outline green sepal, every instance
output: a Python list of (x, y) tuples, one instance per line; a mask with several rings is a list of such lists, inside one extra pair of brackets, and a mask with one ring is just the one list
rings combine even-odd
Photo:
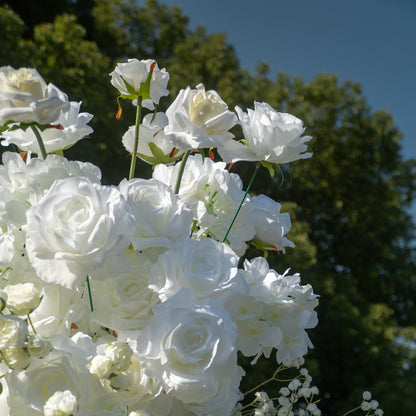
[(275, 176), (275, 172), (274, 165), (272, 163), (264, 161), (260, 161), (261, 165), (268, 169), (271, 178), (273, 178)]
[(148, 145), (153, 155), (153, 157), (151, 156), (145, 155), (138, 152), (137, 156), (149, 163), (153, 165), (160, 164), (170, 164), (174, 162), (182, 157), (182, 155), (176, 156), (169, 156), (169, 154), (164, 154), (162, 150), (154, 143), (150, 142)]

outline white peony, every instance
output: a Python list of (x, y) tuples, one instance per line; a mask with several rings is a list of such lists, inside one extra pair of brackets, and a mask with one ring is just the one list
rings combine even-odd
[(245, 140), (244, 144), (236, 141), (226, 141), (223, 146), (219, 147), (218, 151), (223, 160), (228, 163), (233, 163), (240, 160), (253, 161), (266, 161), (270, 163), (282, 164), (291, 162), (298, 159), (310, 158), (313, 153), (305, 153), (308, 147), (305, 143), (312, 138), (309, 136), (302, 136), (305, 130), (302, 121), (291, 114), (285, 113), (279, 113), (266, 103), (254, 102), (254, 110), (249, 109), (245, 114), (238, 106), (236, 109), (243, 131)]
[(21, 68), (16, 70), (10, 66), (5, 66), (0, 68), (0, 125), (9, 120), (17, 122), (30, 123), (35, 122), (44, 125), (55, 123), (62, 111), (66, 111), (69, 106), (68, 98), (65, 94), (52, 84), (47, 85), (36, 69), (32, 68)]
[(200, 83), (194, 90), (189, 87), (180, 91), (177, 97), (166, 112), (169, 122), (165, 129), (165, 133), (169, 135), (173, 146), (185, 151), (200, 148), (218, 147), (234, 136), (228, 131), (236, 124), (237, 118), (233, 112), (229, 111), (227, 105), (215, 91), (205, 91), (205, 87)]
[(25, 228), (27, 235), (26, 248), (31, 263), (42, 280), (57, 283), (70, 288), (75, 287), (85, 280), (87, 275), (97, 269), (102, 268), (108, 256), (120, 254), (129, 246), (134, 232), (134, 219), (127, 204), (117, 189), (98, 185), (84, 178), (66, 178), (55, 182), (40, 202), (29, 209), (27, 213), (27, 224)]

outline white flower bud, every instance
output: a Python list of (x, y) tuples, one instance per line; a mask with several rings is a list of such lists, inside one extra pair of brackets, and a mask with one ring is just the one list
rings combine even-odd
[(7, 306), (10, 312), (16, 315), (20, 316), (29, 314), (35, 309), (36, 309), (40, 302), (40, 298), (39, 293), (35, 286), (31, 283), (20, 283), (22, 284), (7, 285), (4, 290), (7, 295)]
[(37, 334), (34, 334), (29, 336), (28, 343), (27, 347), (31, 356), (37, 358), (41, 359), (45, 357), (52, 349), (52, 345), (49, 340), (46, 339)]
[(77, 406), (77, 400), (74, 394), (68, 390), (62, 391), (58, 391), (53, 394), (47, 401), (44, 406), (43, 410), (44, 412), (44, 416), (75, 416), (77, 413), (78, 404)]
[(14, 370), (23, 370), (27, 368), (30, 364), (30, 355), (27, 349), (21, 346), (12, 347), (1, 350), (4, 360), (8, 367)]
[(95, 375), (101, 379), (105, 379), (109, 377), (113, 370), (114, 366), (114, 364), (110, 357), (103, 355), (96, 355), (92, 360), (89, 365), (89, 369), (90, 373)]
[(362, 395), (363, 399), (363, 400), (367, 401), (371, 400), (371, 396), (372, 397), (370, 392), (368, 391), (364, 391)]
[(11, 315), (5, 316), (0, 314), (0, 350), (12, 347), (16, 347), (23, 344), (27, 340), (28, 334), (28, 327), (26, 321), (15, 316)]
[(118, 371), (123, 371), (127, 370), (130, 365), (133, 352), (127, 343), (115, 342), (117, 343), (110, 343), (107, 347), (105, 353), (106, 356), (112, 360), (115, 370)]

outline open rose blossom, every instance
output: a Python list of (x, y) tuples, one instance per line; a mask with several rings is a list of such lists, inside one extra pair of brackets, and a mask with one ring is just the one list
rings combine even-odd
[(135, 229), (134, 218), (125, 200), (116, 188), (101, 186), (81, 177), (75, 177), (60, 180), (55, 182), (41, 201), (37, 204), (32, 206), (27, 213), (27, 239), (26, 244), (29, 260), (39, 276), (44, 281), (57, 283), (70, 288), (85, 280), (87, 275), (96, 269), (103, 267), (106, 258), (111, 254), (119, 254), (128, 247)]
[(218, 150), (223, 160), (227, 163), (233, 163), (241, 160), (252, 161), (266, 161), (270, 163), (282, 164), (291, 162), (298, 159), (310, 158), (313, 153), (305, 153), (308, 147), (305, 143), (312, 138), (309, 136), (302, 136), (305, 130), (302, 121), (293, 115), (286, 113), (279, 113), (268, 104), (264, 103), (254, 102), (254, 110), (249, 109), (246, 114), (238, 107), (235, 108), (239, 118), (239, 122), (243, 129), (245, 143), (241, 143), (236, 141), (227, 141)]
[(69, 106), (68, 98), (65, 94), (52, 84), (47, 85), (36, 69), (32, 68), (21, 68), (17, 70), (10, 66), (5, 66), (0, 68), (0, 125), (9, 120), (17, 122), (31, 123), (34, 122), (44, 125), (56, 122), (62, 111), (66, 111)]
[(235, 114), (228, 110), (228, 105), (224, 102), (216, 91), (205, 91), (203, 84), (198, 84), (195, 90), (188, 87), (180, 92), (175, 100), (166, 112), (169, 122), (165, 129), (165, 134), (172, 134), (171, 138), (171, 143), (176, 147), (184, 151), (200, 148), (218, 147), (228, 140), (234, 137), (229, 131), (236, 123), (237, 119)]

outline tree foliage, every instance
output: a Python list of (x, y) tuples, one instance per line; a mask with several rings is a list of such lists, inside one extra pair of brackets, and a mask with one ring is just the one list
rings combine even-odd
[[(119, 139), (133, 119), (133, 109), (124, 105), (122, 121), (116, 121), (116, 91), (111, 90), (108, 74), (117, 62), (130, 57), (154, 58), (169, 71), (171, 96), (160, 103), (163, 111), (173, 99), (179, 89), (202, 82), (210, 89), (216, 89), (230, 106), (252, 107), (254, 100), (267, 102), (280, 111), (290, 112), (303, 120), (308, 134), (314, 137), (310, 144), (315, 156), (283, 168), (272, 180), (266, 169), (261, 171), (254, 185), (255, 192), (267, 194), (284, 203), (284, 209), (290, 212), (293, 224), (290, 237), (298, 246), (284, 255), (269, 255), (269, 261), (280, 273), (291, 265), (293, 271), (301, 273), (303, 282), (310, 282), (321, 296), (318, 327), (311, 332), (315, 349), (310, 355), (310, 368), (323, 394), (330, 398), (320, 405), (326, 415), (335, 415), (359, 403), (362, 390), (372, 390), (380, 400), (386, 413), (416, 414), (414, 391), (416, 387), (415, 326), (416, 279), (413, 222), (407, 211), (414, 197), (416, 182), (416, 161), (402, 159), (400, 152), (401, 135), (388, 112), (372, 110), (368, 105), (359, 84), (349, 81), (340, 83), (336, 76), (321, 74), (309, 83), (281, 72), (271, 79), (267, 63), (260, 63), (254, 75), (240, 67), (236, 53), (223, 34), (207, 34), (202, 26), (191, 32), (188, 26), (188, 19), (178, 7), (167, 7), (155, 0), (139, 3), (127, 0), (60, 1), (39, 0), (35, 2), (8, 2), (15, 12), (6, 7), (0, 8), (0, 36), (4, 46), (0, 50), (0, 65), (35, 66), (48, 81), (56, 84), (74, 100), (83, 100), (83, 110), (95, 114), (94, 136), (71, 149), (67, 156), (96, 163), (103, 169), (105, 182), (115, 183), (127, 174), (128, 157)], [(249, 163), (237, 163), (233, 168), (247, 182), (254, 167)], [(264, 378), (265, 365), (251, 379)]]

